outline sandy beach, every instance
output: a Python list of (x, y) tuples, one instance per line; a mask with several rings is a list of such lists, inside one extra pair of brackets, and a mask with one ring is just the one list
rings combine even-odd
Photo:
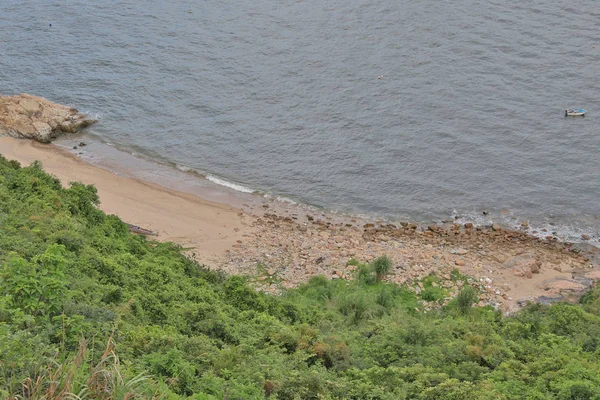
[(41, 162), (45, 171), (59, 178), (64, 185), (76, 180), (85, 184), (92, 184), (97, 188), (101, 203), (100, 208), (108, 214), (115, 214), (125, 222), (146, 228), (158, 233), (158, 239), (164, 241), (172, 241), (192, 251), (200, 262), (208, 264), (218, 264), (225, 253), (232, 245), (251, 229), (243, 223), (239, 210), (227, 205), (207, 201), (195, 196), (167, 189), (154, 184), (120, 176), (86, 163), (64, 150), (51, 144), (42, 144), (34, 141), (9, 138), (0, 138), (0, 154), (7, 158), (17, 160), (25, 167), (37, 159)]
[(449, 279), (453, 269), (473, 277), (473, 283), (481, 288), (480, 306), (490, 304), (508, 313), (530, 300), (551, 301), (558, 299), (574, 299), (600, 277), (600, 273), (593, 257), (598, 248), (590, 246), (584, 251), (568, 243), (559, 243), (552, 236), (542, 239), (531, 237), (524, 231), (510, 231), (498, 226), (475, 227), (468, 223), (461, 225), (450, 222), (437, 226), (420, 226), (406, 222), (393, 224), (307, 211), (303, 208), (272, 203), (259, 207), (261, 212), (249, 213), (229, 205), (212, 202), (193, 195), (172, 190), (150, 183), (117, 175), (86, 163), (67, 151), (54, 145), (10, 138), (0, 138), (0, 152), (5, 158), (17, 160), (24, 166), (38, 159), (46, 171), (60, 179), (64, 185), (76, 180), (97, 187), (102, 211), (119, 216), (123, 221), (158, 232), (157, 240), (174, 242), (185, 248), (188, 254), (201, 263), (227, 272), (251, 276), (259, 290), (276, 293), (282, 288), (293, 287), (315, 275), (322, 274), (332, 279), (352, 278), (354, 267), (347, 265), (349, 259), (369, 261), (383, 254), (390, 255), (395, 268), (388, 279), (395, 282), (407, 284), (417, 292), (421, 290), (418, 280), (432, 273), (442, 277), (442, 284), (452, 296), (460, 289)]

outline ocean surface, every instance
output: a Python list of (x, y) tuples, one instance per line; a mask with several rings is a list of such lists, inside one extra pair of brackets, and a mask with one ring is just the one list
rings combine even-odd
[[(562, 239), (573, 240), (586, 233), (597, 243), (600, 235), (600, 3), (596, 0), (571, 2), (548, 0), (519, 2), (471, 0), (447, 1), (364, 0), (224, 1), (181, 2), (138, 0), (0, 1), (0, 93), (5, 95), (26, 92), (73, 106), (98, 117), (100, 122), (85, 133), (88, 159), (101, 161), (108, 145), (151, 162), (141, 163), (151, 176), (153, 163), (179, 168), (181, 180), (208, 177), (214, 182), (339, 212), (428, 222), (447, 218), (493, 220), (516, 226), (526, 219), (533, 229), (555, 231)], [(564, 108), (587, 108), (586, 117), (564, 117)]]

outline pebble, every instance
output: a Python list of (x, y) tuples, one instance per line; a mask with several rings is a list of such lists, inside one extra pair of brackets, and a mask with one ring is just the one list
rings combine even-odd
[[(334, 217), (328, 222), (314, 219), (301, 222), (274, 214), (266, 214), (260, 217), (251, 216), (243, 220), (252, 228), (241, 243), (237, 243), (225, 254), (220, 266), (225, 272), (253, 276), (257, 275), (257, 264), (261, 264), (268, 274), (282, 280), (281, 284), (263, 285), (258, 289), (274, 294), (285, 287), (294, 287), (320, 273), (333, 279), (353, 279), (355, 266), (345, 265), (352, 258), (364, 263), (386, 254), (391, 258), (394, 267), (388, 281), (399, 283), (412, 282), (413, 290), (419, 292), (424, 289), (420, 280), (432, 273), (440, 279), (434, 283), (451, 293), (458, 293), (464, 281), (452, 281), (452, 271), (458, 266), (463, 274), (483, 280), (478, 284), (489, 286), (490, 293), (484, 296), (483, 303), (517, 307), (517, 301), (507, 300), (502, 286), (513, 287), (514, 283), (533, 276), (536, 266), (540, 274), (553, 269), (566, 271), (585, 262), (581, 254), (563, 251), (564, 245), (554, 240), (551, 247), (545, 241), (537, 241), (522, 231), (506, 231), (497, 226), (474, 228), (472, 223), (443, 226), (432, 225), (423, 232), (415, 223), (402, 222), (396, 225), (354, 220), (354, 227), (348, 227), (343, 219), (339, 220)], [(507, 269), (514, 271), (512, 276), (503, 275)], [(547, 269), (539, 270), (540, 265), (548, 265)], [(543, 289), (538, 289), (539, 296), (543, 295)], [(496, 234), (492, 239), (490, 233)]]

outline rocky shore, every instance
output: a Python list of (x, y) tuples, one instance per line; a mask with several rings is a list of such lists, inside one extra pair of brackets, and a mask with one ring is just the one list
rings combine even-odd
[(401, 284), (406, 284), (416, 292), (423, 290), (421, 280), (430, 275), (436, 275), (438, 284), (446, 289), (450, 298), (457, 293), (462, 282), (455, 282), (451, 275), (457, 272), (474, 278), (472, 284), (481, 290), (480, 306), (491, 305), (505, 312), (513, 312), (528, 301), (549, 302), (561, 300), (574, 300), (600, 277), (600, 273), (593, 258), (598, 249), (591, 246), (584, 252), (575, 245), (559, 242), (551, 236), (545, 239), (530, 236), (526, 232), (506, 230), (499, 226), (475, 227), (471, 223), (422, 226), (406, 222), (395, 224), (367, 222), (356, 219), (335, 221), (335, 216), (290, 214), (286, 216), (266, 211), (262, 216), (239, 214), (246, 224), (253, 228), (227, 252), (226, 260), (218, 267), (228, 272), (256, 277), (256, 285), (261, 290), (276, 293), (282, 288), (294, 287), (315, 275), (324, 275), (331, 279), (352, 278), (355, 268), (350, 260), (368, 262), (386, 253), (394, 263), (393, 273), (386, 279)]
[(45, 99), (27, 94), (21, 94), (14, 96), (0, 96), (0, 135), (6, 135), (18, 138), (29, 138), (43, 143), (47, 143), (64, 133), (74, 133), (92, 124), (96, 121), (73, 108), (58, 104)]
[[(323, 275), (331, 279), (353, 279), (356, 262), (368, 262), (382, 255), (390, 256), (394, 269), (387, 279), (406, 286), (418, 293), (424, 290), (423, 279), (435, 275), (435, 284), (444, 289), (445, 303), (457, 293), (464, 281), (454, 279), (457, 273), (472, 277), (470, 283), (481, 290), (480, 306), (491, 305), (505, 312), (513, 311), (529, 301), (547, 302), (576, 299), (600, 278), (600, 269), (595, 258), (599, 248), (592, 246), (582, 247), (569, 243), (561, 243), (552, 235), (541, 238), (531, 236), (524, 221), (522, 231), (507, 230), (497, 225), (478, 227), (469, 222), (460, 224), (449, 221), (440, 225), (420, 226), (411, 222), (391, 223), (307, 211), (300, 207), (282, 207), (268, 201), (250, 212), (243, 212), (228, 205), (212, 203), (193, 196), (113, 174), (103, 169), (91, 166), (53, 146), (32, 146), (33, 142), (3, 138), (0, 151), (5, 156), (27, 164), (40, 159), (46, 170), (66, 183), (76, 181), (97, 185), (103, 211), (116, 214), (129, 223), (146, 227), (159, 234), (157, 239), (176, 242), (186, 248), (200, 263), (232, 273), (250, 276), (259, 290), (277, 294), (282, 288), (294, 287), (316, 275)], [(46, 143), (64, 132), (74, 132), (96, 122), (72, 108), (53, 103), (43, 98), (24, 95), (0, 97), (0, 134)]]

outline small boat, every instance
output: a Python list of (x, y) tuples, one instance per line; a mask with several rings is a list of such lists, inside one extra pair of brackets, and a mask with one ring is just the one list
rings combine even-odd
[(565, 112), (565, 116), (584, 116), (584, 115), (586, 112), (586, 110), (582, 109), (566, 109)]
[(157, 233), (145, 228), (131, 224), (127, 224), (129, 225), (129, 230), (134, 233), (145, 235), (150, 235), (155, 236), (159, 235)]

